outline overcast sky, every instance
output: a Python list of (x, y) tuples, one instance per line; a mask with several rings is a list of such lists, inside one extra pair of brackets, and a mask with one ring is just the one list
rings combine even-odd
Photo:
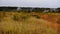
[(0, 0), (0, 6), (13, 6), (26, 7), (46, 7), (55, 8), (60, 7), (60, 0)]

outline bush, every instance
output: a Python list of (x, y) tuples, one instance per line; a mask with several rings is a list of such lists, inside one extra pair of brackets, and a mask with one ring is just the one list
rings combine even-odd
[(19, 20), (18, 16), (14, 15), (13, 18), (14, 21), (18, 21)]
[(38, 19), (39, 19), (41, 18), (37, 15), (31, 15), (34, 17)]

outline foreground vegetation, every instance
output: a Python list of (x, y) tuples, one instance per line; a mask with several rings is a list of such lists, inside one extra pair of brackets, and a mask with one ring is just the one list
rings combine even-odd
[(2, 12), (1, 10), (0, 15), (0, 34), (60, 34), (60, 29), (59, 31), (60, 27), (59, 29), (60, 17), (60, 13), (45, 13), (31, 12), (32, 13), (24, 12), (16, 12), (18, 11), (14, 12), (13, 11), (9, 12)]

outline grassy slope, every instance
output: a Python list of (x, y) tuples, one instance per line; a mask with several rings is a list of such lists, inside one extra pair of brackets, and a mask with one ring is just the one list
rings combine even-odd
[[(10, 33), (10, 34), (57, 34), (57, 31), (58, 29), (57, 29), (58, 24), (54, 21), (59, 18), (58, 17), (60, 18), (60, 16), (57, 17), (55, 17), (56, 15), (59, 15), (59, 14), (54, 15), (53, 13), (52, 14), (43, 14), (43, 13), (24, 13), (24, 12), (20, 12), (19, 14), (18, 12), (0, 12), (0, 20), (2, 21), (0, 22), (0, 34), (2, 34), (2, 32), (7, 33), (7, 34)], [(38, 18), (36, 18), (36, 16), (33, 16), (33, 15), (38, 15), (40, 18), (38, 19)], [(50, 18), (52, 18), (51, 20)], [(50, 16), (53, 15), (53, 16)], [(55, 19), (55, 18), (57, 18)], [(54, 20), (52, 21), (52, 20)], [(49, 16), (48, 16), (49, 15)], [(15, 17), (14, 16), (15, 16)], [(54, 17), (53, 17), (54, 16)], [(52, 17), (53, 17), (53, 18)], [(54, 19), (53, 18), (54, 18)], [(59, 33), (58, 34), (59, 34)]]

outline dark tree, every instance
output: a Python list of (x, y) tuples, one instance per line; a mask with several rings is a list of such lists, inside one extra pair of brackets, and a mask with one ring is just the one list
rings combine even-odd
[(60, 12), (60, 8), (57, 8), (57, 12)]

